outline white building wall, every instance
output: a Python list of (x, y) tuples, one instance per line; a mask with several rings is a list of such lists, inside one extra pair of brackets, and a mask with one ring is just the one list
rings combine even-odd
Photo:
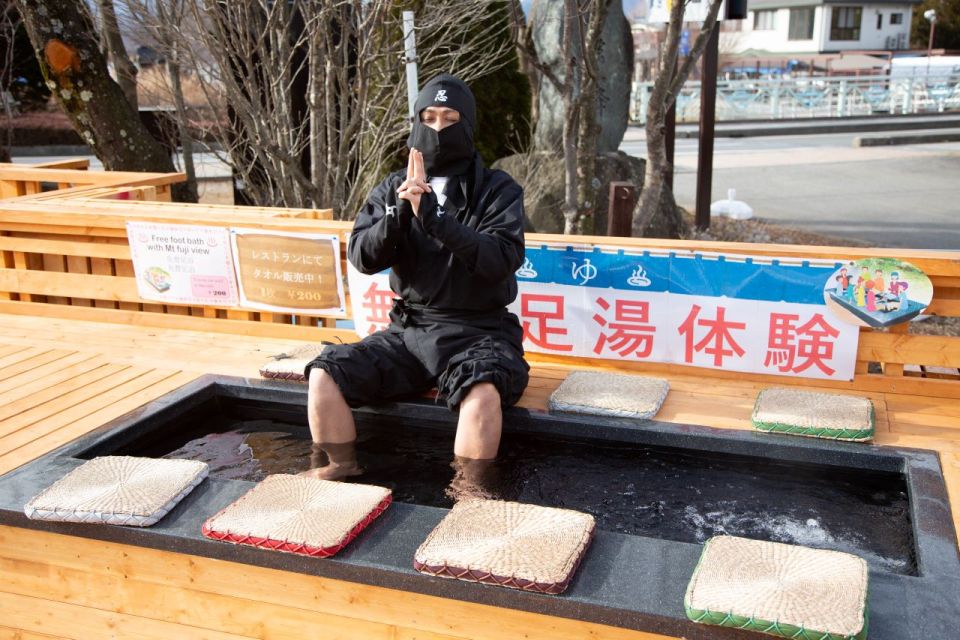
[[(912, 5), (862, 5), (860, 39), (856, 41), (834, 41), (830, 39), (830, 28), (833, 11), (843, 6), (858, 6), (855, 2), (848, 5), (830, 5), (824, 7), (824, 21), (822, 51), (905, 49), (909, 47), (909, 40), (912, 11)], [(902, 23), (895, 25), (890, 24), (890, 16), (895, 13), (902, 14)], [(877, 29), (877, 14), (882, 16), (881, 28)]]
[(815, 7), (813, 37), (809, 40), (788, 40), (789, 30), (790, 9), (786, 8), (776, 9), (775, 28), (771, 30), (754, 30), (755, 16), (755, 11), (749, 11), (739, 38), (737, 39), (735, 52), (751, 49), (763, 50), (778, 53), (809, 52), (814, 53), (818, 52), (822, 36), (822, 16), (824, 7)]
[[(748, 49), (764, 50), (776, 53), (812, 53), (847, 50), (888, 50), (888, 37), (903, 43), (903, 48), (909, 48), (909, 36), (912, 13), (912, 5), (858, 5), (853, 2), (849, 5), (822, 5), (815, 8), (813, 36), (811, 40), (788, 40), (790, 8), (776, 9), (775, 30), (754, 30), (755, 10), (749, 11), (742, 30), (726, 37), (721, 32), (721, 47), (734, 54)], [(860, 39), (856, 41), (830, 41), (831, 11), (838, 6), (862, 6)], [(894, 13), (901, 13), (903, 17), (902, 24), (890, 25), (890, 16)], [(876, 28), (877, 12), (883, 15), (881, 29)]]

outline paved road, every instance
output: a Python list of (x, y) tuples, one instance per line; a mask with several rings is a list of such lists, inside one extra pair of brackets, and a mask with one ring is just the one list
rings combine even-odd
[[(736, 188), (737, 198), (748, 203), (762, 219), (811, 231), (866, 240), (881, 246), (960, 250), (960, 142), (886, 147), (853, 148), (852, 141), (860, 133), (744, 138), (716, 138), (712, 200), (725, 198), (728, 187)], [(678, 204), (693, 209), (695, 198), (697, 143), (696, 139), (677, 139), (675, 188)], [(642, 129), (630, 128), (621, 147), (624, 152), (644, 158), (646, 151)]]
[[(960, 250), (960, 143), (951, 143), (853, 148), (853, 137), (871, 134), (850, 133), (716, 139), (712, 201), (726, 197), (728, 187), (736, 188), (737, 198), (750, 204), (759, 218), (812, 231), (873, 242), (880, 246)], [(675, 184), (678, 203), (693, 210), (695, 198), (697, 139), (678, 139), (676, 146), (677, 171)], [(196, 154), (199, 175), (209, 178), (229, 177), (229, 169), (212, 154)], [(620, 148), (627, 153), (642, 157), (646, 155), (643, 129), (630, 127)], [(38, 162), (55, 159), (17, 157), (14, 162)], [(94, 157), (91, 168), (100, 167)]]

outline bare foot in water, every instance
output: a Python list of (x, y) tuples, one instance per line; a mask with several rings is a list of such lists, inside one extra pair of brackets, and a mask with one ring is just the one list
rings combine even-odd
[(335, 481), (343, 479), (347, 477), (357, 476), (363, 474), (363, 469), (356, 466), (343, 466), (331, 464), (323, 467), (313, 468), (298, 474), (300, 476), (318, 479)]
[(475, 499), (498, 499), (495, 480), (496, 472), (493, 460), (482, 460), (472, 459), (455, 456), (451, 466), (454, 470), (454, 475), (444, 494), (454, 502)]
[(336, 481), (348, 477), (361, 475), (363, 471), (357, 461), (354, 441), (346, 443), (312, 443), (310, 458), (310, 469), (297, 475), (319, 479)]

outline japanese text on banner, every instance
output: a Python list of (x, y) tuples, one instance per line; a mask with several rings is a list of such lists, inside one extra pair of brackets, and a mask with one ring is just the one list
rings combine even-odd
[[(628, 254), (618, 249), (545, 247), (527, 249), (527, 260), (518, 272), (519, 296), (508, 308), (519, 317), (524, 333), (524, 348), (529, 352), (631, 361), (663, 362), (736, 371), (843, 380), (853, 378), (859, 332), (857, 328), (838, 320), (823, 303), (821, 288), (837, 262), (792, 261), (783, 259), (681, 252)], [(387, 326), (393, 297), (386, 272), (368, 277), (351, 268), (349, 274), (356, 328), (361, 337)]]

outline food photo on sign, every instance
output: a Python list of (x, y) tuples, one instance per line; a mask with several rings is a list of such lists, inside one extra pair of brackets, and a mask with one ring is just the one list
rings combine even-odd
[(883, 328), (909, 321), (921, 314), (931, 302), (933, 295), (933, 285), (925, 273), (910, 263), (892, 258), (869, 258), (848, 262), (834, 272), (827, 280), (824, 286), (824, 301), (834, 314), (843, 321), (854, 325), (873, 328)]

